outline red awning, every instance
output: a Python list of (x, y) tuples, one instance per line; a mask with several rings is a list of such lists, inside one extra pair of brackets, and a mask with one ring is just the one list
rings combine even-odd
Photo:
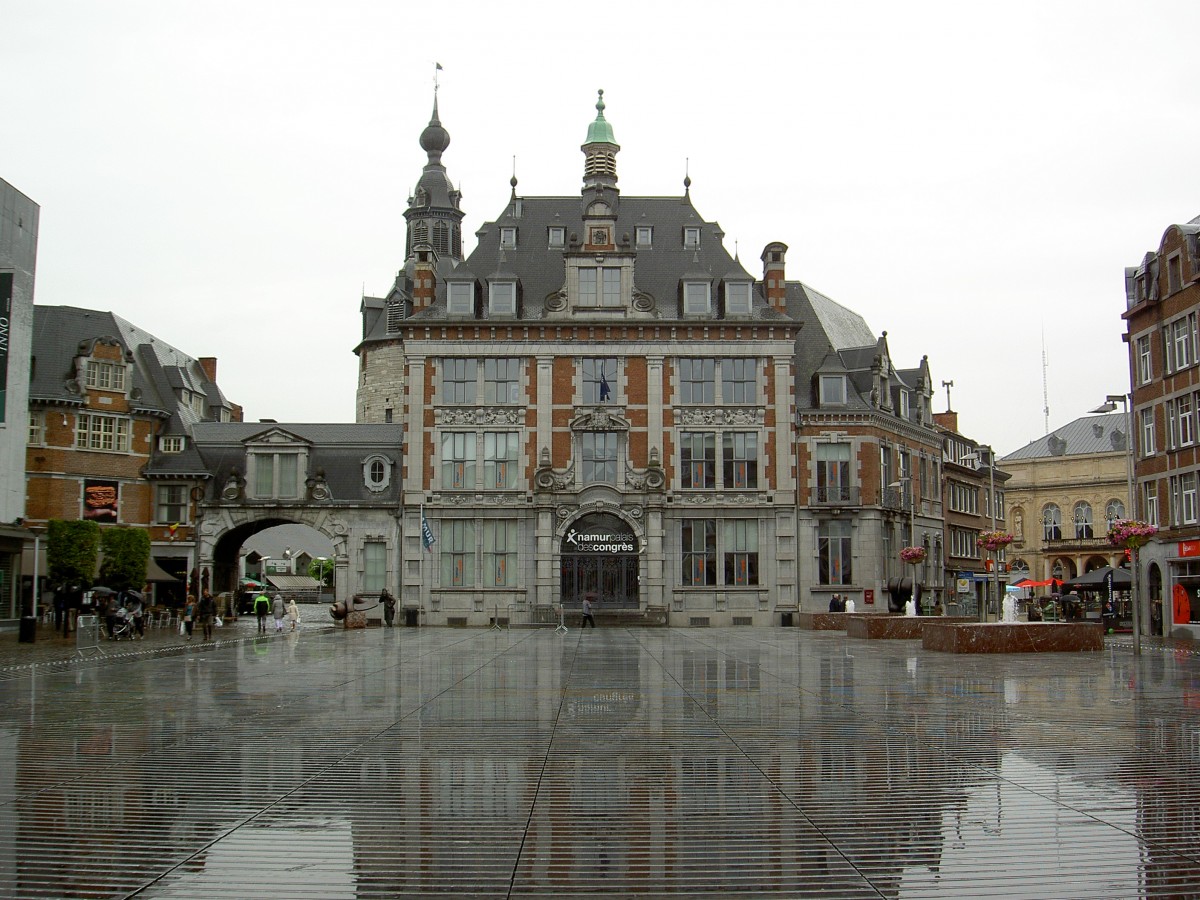
[(1011, 586), (1022, 588), (1043, 587), (1053, 585), (1058, 586), (1063, 583), (1061, 580), (1052, 578), (1044, 581), (1037, 581), (1026, 578), (1016, 582)]

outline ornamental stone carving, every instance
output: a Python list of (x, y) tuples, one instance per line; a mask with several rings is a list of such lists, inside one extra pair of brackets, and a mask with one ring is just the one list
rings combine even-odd
[(736, 409), (714, 408), (700, 408), (687, 407), (675, 409), (677, 424), (690, 425), (760, 426), (765, 424), (765, 408), (740, 408)]
[(519, 408), (501, 407), (493, 408), (435, 408), (434, 413), (435, 424), (443, 425), (516, 425), (523, 424), (524, 410)]
[(602, 407), (588, 408), (577, 408), (575, 417), (571, 423), (571, 429), (576, 432), (613, 431), (628, 431), (630, 426), (627, 420), (623, 416), (624, 409)]

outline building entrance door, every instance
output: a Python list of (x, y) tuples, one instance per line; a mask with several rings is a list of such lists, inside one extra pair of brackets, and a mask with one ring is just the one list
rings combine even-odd
[(565, 608), (579, 608), (585, 594), (590, 594), (600, 609), (638, 609), (640, 604), (639, 577), (640, 556), (638, 539), (628, 524), (618, 516), (606, 512), (582, 517), (568, 529), (561, 543), (561, 586), (560, 601)]

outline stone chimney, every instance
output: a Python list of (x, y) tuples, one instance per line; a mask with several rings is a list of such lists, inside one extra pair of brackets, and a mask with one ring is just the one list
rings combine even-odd
[(769, 305), (776, 310), (785, 311), (786, 297), (785, 258), (788, 247), (780, 242), (771, 242), (766, 247), (761, 256), (763, 264), (763, 280), (765, 295)]

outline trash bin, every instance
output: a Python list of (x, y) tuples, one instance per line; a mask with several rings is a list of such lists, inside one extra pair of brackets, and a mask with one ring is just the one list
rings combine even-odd
[(19, 623), (19, 642), (26, 643), (34, 643), (36, 638), (36, 633), (37, 619), (33, 616), (22, 616)]
[(406, 627), (418, 627), (418, 617), (419, 609), (415, 607), (404, 608), (404, 623)]
[(781, 627), (793, 627), (793, 616), (791, 612), (781, 612)]

